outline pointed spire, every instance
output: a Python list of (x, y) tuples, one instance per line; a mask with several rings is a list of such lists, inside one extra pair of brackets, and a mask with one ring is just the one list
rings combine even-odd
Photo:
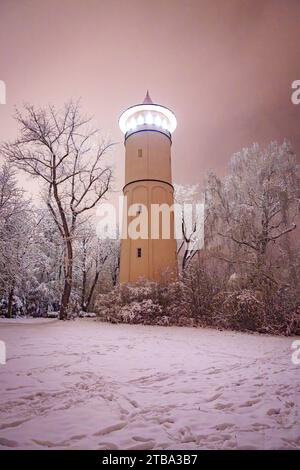
[(143, 102), (143, 104), (153, 104), (153, 102), (150, 96), (149, 91), (148, 89), (145, 97), (145, 98)]

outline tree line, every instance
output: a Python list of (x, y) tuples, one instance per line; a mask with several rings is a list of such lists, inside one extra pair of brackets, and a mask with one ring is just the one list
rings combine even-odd
[[(17, 111), (15, 116), (19, 129), (19, 136), (15, 141), (3, 143), (1, 147), (1, 154), (6, 161), (1, 170), (1, 204), (0, 208), (2, 276), (1, 281), (2, 298), (7, 305), (6, 312), (9, 317), (12, 312), (12, 302), (15, 292), (23, 292), (19, 285), (26, 283), (25, 271), (30, 278), (29, 283), (37, 283), (36, 289), (48, 291), (49, 298), (59, 307), (59, 319), (66, 319), (76, 295), (79, 274), (81, 270), (80, 305), (83, 310), (90, 308), (102, 265), (111, 263), (113, 282), (117, 268), (117, 248), (114, 243), (100, 243), (93, 234), (94, 232), (89, 220), (93, 210), (110, 189), (112, 180), (112, 171), (105, 158), (113, 143), (102, 138), (98, 130), (93, 128), (90, 119), (83, 116), (78, 103), (70, 102), (60, 111), (51, 106), (44, 110), (27, 104), (22, 112)], [(34, 209), (17, 187), (14, 170), (21, 170), (39, 181), (43, 203), (43, 209)]]
[[(61, 111), (51, 107), (41, 109), (28, 105), (15, 116), (20, 131), (16, 141), (2, 143), (0, 150), (4, 161), (0, 171), (0, 287), (1, 311), (10, 317), (14, 309), (26, 314), (42, 314), (50, 309), (59, 310), (59, 318), (64, 319), (77, 308), (83, 311), (94, 309), (95, 300), (100, 292), (109, 291), (117, 286), (119, 263), (119, 242), (114, 240), (98, 240), (92, 221), (95, 207), (112, 189), (113, 174), (107, 159), (114, 144), (104, 139), (88, 118), (83, 116), (78, 103), (69, 102)], [(264, 148), (256, 144), (233, 155), (230, 161), (226, 176), (222, 178), (213, 173), (208, 174), (203, 184), (190, 187), (176, 186), (175, 202), (188, 202), (204, 199), (204, 245), (200, 250), (197, 241), (199, 227), (194, 223), (189, 233), (183, 217), (182, 222), (183, 239), (178, 246), (181, 285), (185, 295), (179, 294), (189, 305), (187, 317), (200, 319), (210, 324), (234, 324), (233, 317), (240, 322), (258, 325), (264, 316), (264, 329), (268, 323), (292, 324), (299, 315), (299, 290), (300, 256), (299, 235), (300, 167), (290, 144), (285, 141), (281, 144), (273, 142)], [(23, 171), (40, 182), (42, 204), (36, 208), (16, 183), (16, 171)], [(187, 307), (181, 305), (178, 309), (172, 304), (179, 317), (184, 318)], [(118, 299), (126, 297), (115, 294)]]

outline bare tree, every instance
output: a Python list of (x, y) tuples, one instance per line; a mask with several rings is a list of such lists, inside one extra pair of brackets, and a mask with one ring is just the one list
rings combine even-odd
[(113, 286), (115, 287), (117, 283), (119, 273), (120, 265), (120, 241), (118, 240), (111, 240), (111, 245), (110, 266), (110, 272)]
[(46, 109), (37, 109), (30, 105), (26, 105), (23, 112), (16, 111), (16, 119), (20, 128), (20, 136), (15, 142), (5, 143), (2, 147), (2, 151), (9, 162), (19, 169), (43, 181), (45, 198), (47, 205), (64, 243), (64, 284), (60, 307), (60, 319), (66, 319), (73, 279), (73, 243), (79, 219), (93, 209), (104, 196), (110, 188), (112, 177), (112, 171), (104, 160), (105, 155), (113, 144), (100, 139), (98, 132), (90, 127), (90, 119), (82, 117), (78, 104), (71, 102), (66, 104), (63, 110), (57, 111), (52, 105)]
[(81, 300), (80, 302), (82, 311), (88, 311), (90, 307), (94, 292), (100, 275), (101, 269), (105, 263), (109, 255), (109, 252), (105, 250), (101, 241), (97, 239), (95, 228), (89, 225), (84, 228), (83, 232), (80, 237), (79, 248), (79, 253), (81, 273)]
[(195, 255), (199, 253), (199, 245), (201, 245), (202, 232), (203, 228), (204, 220), (201, 220), (196, 210), (196, 204), (203, 200), (199, 185), (193, 185), (189, 186), (181, 185), (175, 185), (175, 202), (181, 206), (180, 218), (182, 239), (178, 241), (177, 254), (181, 260), (181, 269), (184, 274), (186, 270), (195, 256)]
[(4, 224), (8, 222), (10, 218), (14, 216), (18, 212), (22, 212), (23, 202), (23, 191), (18, 188), (16, 182), (15, 173), (12, 169), (8, 164), (4, 163), (0, 170), (0, 213), (1, 229)]

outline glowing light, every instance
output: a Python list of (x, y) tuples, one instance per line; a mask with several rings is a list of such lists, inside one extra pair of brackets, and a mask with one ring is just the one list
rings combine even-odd
[(155, 125), (158, 127), (162, 126), (161, 125), (161, 119), (159, 115), (157, 115), (155, 119)]
[(153, 116), (151, 113), (148, 113), (146, 117), (146, 124), (151, 125), (154, 123)]
[[(175, 116), (173, 112), (167, 108), (159, 105), (151, 104), (141, 104), (129, 108), (123, 112), (119, 120), (119, 124), (121, 131), (125, 134), (133, 127), (132, 118), (134, 118), (135, 126), (140, 126), (145, 124), (150, 125), (160, 126), (165, 129), (172, 133), (173, 133), (177, 126), (177, 121)], [(158, 117), (162, 121), (158, 125), (159, 121)]]
[(133, 117), (130, 122), (130, 127), (131, 129), (135, 129), (137, 127), (137, 123), (135, 118)]
[(143, 125), (145, 121), (144, 122), (144, 117), (141, 115), (139, 115), (137, 122), (138, 125)]

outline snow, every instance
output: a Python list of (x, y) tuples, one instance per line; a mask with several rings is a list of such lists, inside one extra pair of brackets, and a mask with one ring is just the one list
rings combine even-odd
[(0, 323), (8, 325), (11, 324), (25, 325), (32, 324), (43, 324), (50, 323), (57, 320), (55, 320), (51, 318), (33, 318), (21, 317), (18, 317), (14, 318), (0, 318)]
[(291, 363), (291, 345), (294, 338), (273, 337), (216, 331), (211, 329), (171, 328), (121, 324), (113, 325), (85, 319), (75, 321), (20, 325), (0, 324), (0, 339), (7, 343), (7, 364), (0, 367), (0, 449), (46, 449), (50, 448), (71, 449), (293, 449), (300, 447), (299, 409), (299, 367)]

